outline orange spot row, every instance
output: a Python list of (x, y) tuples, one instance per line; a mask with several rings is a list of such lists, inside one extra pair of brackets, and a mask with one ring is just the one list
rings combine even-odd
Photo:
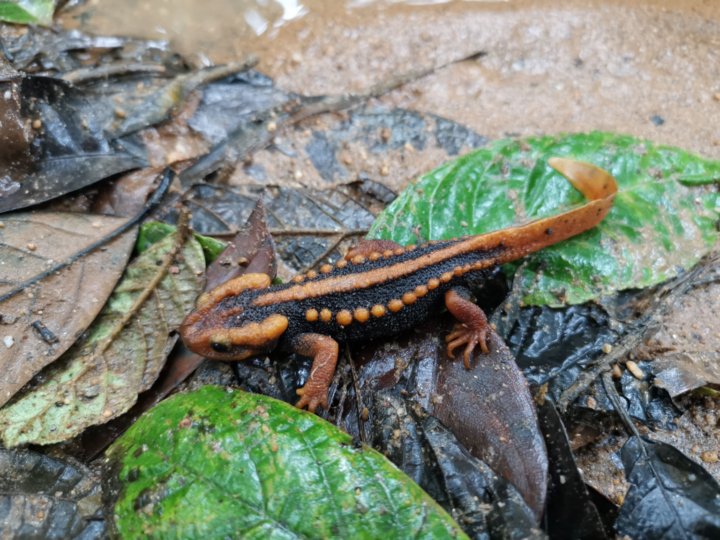
[[(441, 283), (447, 283), (454, 277), (461, 276), (471, 270), (481, 269), (490, 264), (486, 261), (479, 261), (478, 263), (455, 267), (452, 271), (444, 272), (439, 279), (430, 279), (426, 285), (417, 286), (414, 291), (403, 294), (402, 299), (393, 299), (388, 302), (387, 308), (390, 312), (397, 313), (405, 306), (414, 304), (420, 298), (424, 297), (428, 292), (437, 288)], [(369, 311), (365, 308), (356, 308), (352, 314), (349, 310), (342, 310), (338, 312), (335, 318), (339, 325), (346, 326), (351, 324), (353, 320), (363, 323), (369, 320), (371, 314), (377, 318), (383, 317), (387, 312), (385, 306), (376, 303)], [(306, 311), (306, 321), (315, 322), (319, 318), (324, 322), (331, 322), (333, 313), (328, 309), (324, 309), (319, 313), (313, 308)], [(302, 296), (296, 293), (296, 297)]]
[[(375, 252), (371, 253), (367, 258), (361, 255), (357, 255), (350, 260), (350, 262), (357, 265), (366, 263), (366, 260), (377, 261), (382, 257), (389, 258), (393, 256), (398, 256), (403, 255), (406, 251), (410, 252), (416, 249), (417, 245), (411, 244), (404, 248), (400, 247), (393, 250), (387, 250), (383, 253)], [(313, 279), (319, 274), (316, 272), (311, 270), (304, 275), (297, 275), (291, 280), (296, 283), (302, 283), (306, 278)], [(329, 274), (332, 272), (333, 268), (332, 264), (325, 264), (319, 270), (324, 274)], [(348, 263), (346, 259), (342, 259), (336, 263), (337, 268), (343, 269)]]

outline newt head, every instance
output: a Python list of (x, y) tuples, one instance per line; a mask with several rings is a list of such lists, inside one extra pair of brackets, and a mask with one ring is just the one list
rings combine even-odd
[(288, 320), (284, 315), (272, 314), (260, 322), (247, 320), (242, 306), (229, 307), (223, 300), (231, 296), (239, 296), (243, 291), (267, 288), (270, 284), (270, 277), (264, 274), (247, 274), (222, 284), (212, 291), (202, 294), (197, 301), (196, 310), (187, 315), (180, 328), (181, 339), (192, 352), (207, 358), (221, 360), (241, 360), (251, 356), (272, 350), (281, 336), (288, 326)]

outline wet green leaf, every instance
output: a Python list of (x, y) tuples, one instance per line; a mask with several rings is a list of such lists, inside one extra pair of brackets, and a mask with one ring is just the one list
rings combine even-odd
[(9, 1), (0, 2), (0, 20), (19, 24), (36, 23), (44, 25), (48, 25), (52, 24), (52, 19), (56, 4), (56, 0), (11, 0)]
[(502, 140), (450, 162), (420, 178), (380, 215), (369, 233), (368, 238), (387, 238), (403, 244), (418, 243), (413, 231), (418, 225), (425, 239), (437, 239), (489, 232), (558, 213), (583, 203), (584, 199), (565, 178), (546, 164), (549, 157), (558, 156), (589, 162), (605, 169), (618, 180), (619, 192), (614, 207), (606, 219), (596, 228), (530, 256), (522, 271), (525, 304), (559, 306), (579, 303), (626, 288), (650, 286), (677, 275), (678, 269), (691, 267), (710, 249), (717, 236), (714, 223), (718, 216), (718, 194), (705, 187), (688, 188), (720, 181), (720, 162), (701, 158), (689, 152), (626, 136), (600, 132), (553, 137), (540, 137), (514, 141)]
[(123, 538), (134, 539), (146, 535), (156, 538), (212, 539), (235, 538), (281, 539), (312, 538), (378, 539), (433, 538), (467, 538), (454, 521), (431, 498), (380, 454), (365, 446), (355, 445), (351, 437), (318, 417), (267, 397), (208, 386), (195, 392), (166, 400), (143, 416), (108, 452), (109, 464), (104, 473), (105, 490), (114, 505), (106, 514), (115, 518), (110, 525)]
[(182, 248), (181, 255), (173, 260), (165, 257), (174, 245), (174, 234), (153, 245), (128, 266), (102, 311), (83, 337), (56, 361), (41, 371), (24, 390), (0, 410), (0, 434), (7, 447), (25, 443), (47, 444), (64, 440), (76, 435), (89, 426), (106, 422), (128, 410), (137, 401), (137, 394), (147, 389), (157, 377), (176, 338), (168, 338), (169, 333), (177, 328), (187, 313), (193, 309), (196, 297), (203, 288), (205, 265), (201, 247), (193, 237), (188, 238)]
[[(136, 246), (138, 253), (141, 253), (157, 242), (176, 231), (176, 227), (174, 226), (159, 222), (151, 222), (142, 224)], [(195, 234), (194, 236), (202, 248), (207, 265), (211, 264), (225, 248), (226, 244), (213, 238)]]

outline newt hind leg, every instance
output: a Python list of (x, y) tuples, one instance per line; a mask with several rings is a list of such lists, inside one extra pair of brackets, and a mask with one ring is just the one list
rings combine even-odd
[(488, 350), (486, 342), (488, 330), (488, 322), (483, 310), (469, 300), (470, 294), (466, 288), (456, 287), (445, 293), (445, 302), (448, 310), (461, 322), (455, 325), (454, 331), (446, 336), (447, 348), (447, 353), (450, 358), (454, 358), (452, 351), (459, 346), (466, 344), (463, 358), (466, 369), (470, 369), (470, 357), (475, 348), (479, 344), (483, 353), (488, 354)]
[(339, 345), (336, 341), (325, 335), (308, 333), (297, 336), (294, 346), (295, 353), (314, 358), (309, 378), (305, 386), (296, 392), (302, 397), (295, 406), (300, 409), (307, 406), (309, 411), (314, 413), (318, 405), (322, 405), (327, 411), (328, 407), (328, 392), (335, 370), (338, 358)]

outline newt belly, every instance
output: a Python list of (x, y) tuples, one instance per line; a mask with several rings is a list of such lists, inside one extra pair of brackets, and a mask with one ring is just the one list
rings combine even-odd
[(339, 342), (365, 340), (392, 335), (414, 326), (443, 305), (460, 321), (447, 337), (449, 356), (456, 347), (465, 345), (464, 360), (468, 368), (471, 354), (477, 345), (486, 353), (487, 320), (482, 310), (470, 301), (470, 290), (480, 284), (497, 267), (592, 228), (605, 217), (612, 207), (618, 184), (607, 172), (591, 165), (553, 157), (549, 163), (566, 177), (589, 201), (582, 207), (521, 226), (485, 234), (404, 247), (387, 240), (363, 241), (334, 266), (328, 264), (284, 284), (271, 286), (266, 274), (248, 274), (230, 281), (199, 297), (196, 310), (187, 316), (181, 327), (181, 338), (193, 352), (211, 359), (240, 360), (278, 348), (315, 358), (308, 382), (298, 393), (301, 397), (296, 406), (314, 411), (320, 403), (327, 409), (327, 393), (337, 362)]

